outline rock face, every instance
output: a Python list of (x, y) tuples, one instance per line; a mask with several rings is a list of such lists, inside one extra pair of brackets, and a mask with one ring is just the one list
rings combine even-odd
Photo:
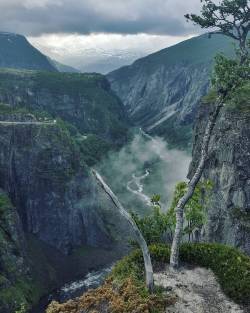
[(207, 269), (198, 267), (194, 268), (188, 268), (182, 267), (177, 271), (172, 271), (168, 268), (163, 272), (156, 273), (154, 276), (156, 286), (163, 287), (171, 292), (171, 294), (176, 295), (176, 303), (166, 308), (166, 313), (208, 313), (212, 312), (221, 313), (246, 313), (246, 311), (225, 296), (213, 272)]
[(215, 54), (221, 51), (230, 54), (232, 53), (232, 48), (228, 39), (217, 35), (209, 39), (206, 34), (186, 41), (138, 60), (131, 65), (117, 70), (107, 75), (113, 89), (122, 100), (131, 119), (135, 124), (141, 126), (148, 132), (155, 133), (163, 136), (172, 144), (186, 146), (191, 140), (191, 127), (200, 98), (205, 95), (208, 89), (210, 75)]
[[(221, 114), (215, 128), (210, 142), (209, 151), (209, 158), (206, 163), (203, 179), (210, 180), (213, 185), (213, 192), (208, 194), (209, 200), (206, 208), (207, 214), (207, 221), (205, 229), (204, 240), (220, 242), (235, 246), (250, 254), (250, 131), (249, 96), (243, 104), (243, 107), (231, 108), (227, 105)], [(203, 103), (200, 107), (199, 113), (196, 122), (194, 134), (194, 140), (193, 159), (190, 170), (190, 175), (192, 174), (198, 161), (202, 135), (211, 109), (213, 105), (212, 101)]]
[(0, 32), (0, 67), (10, 68), (25, 69), (41, 70), (50, 71), (54, 72), (57, 71), (56, 67), (50, 63), (46, 56), (44, 55), (30, 44), (24, 36), (12, 33)]
[[(33, 234), (38, 238), (55, 247), (62, 252), (69, 253), (73, 247), (79, 246), (84, 244), (94, 246), (108, 246), (115, 239), (108, 230), (119, 215), (112, 211), (113, 216), (108, 216), (110, 212), (108, 206), (105, 207), (105, 198), (99, 189), (74, 142), (68, 133), (56, 125), (34, 125), (17, 125), (0, 125), (0, 187), (7, 191), (21, 218), (24, 231)], [(111, 204), (106, 200), (106, 206)]]
[(45, 111), (55, 118), (59, 117), (75, 126), (80, 132), (96, 134), (114, 144), (122, 144), (126, 140), (127, 132), (127, 121), (125, 112), (121, 102), (113, 93), (110, 89), (109, 83), (104, 76), (97, 74), (83, 74), (55, 73), (31, 71), (0, 70), (0, 103), (6, 103), (14, 107), (23, 107), (30, 110), (41, 111)]
[[(19, 308), (21, 303), (31, 303), (37, 301), (39, 297), (67, 280), (75, 278), (98, 265), (102, 266), (127, 252), (127, 241), (130, 234), (130, 228), (107, 197), (99, 187), (85, 162), (84, 157), (76, 140), (62, 123), (41, 122), (39, 117), (34, 114), (12, 109), (2, 105), (0, 116), (0, 187), (11, 199), (12, 204), (8, 206), (10, 212), (2, 215), (0, 210), (0, 248), (1, 252), (0, 263), (1, 272), (5, 275), (3, 280), (0, 279), (0, 290), (3, 286), (10, 292), (14, 288), (12, 297), (0, 294), (0, 313), (12, 312)], [(91, 252), (81, 255), (76, 255), (77, 263), (70, 255), (75, 251), (84, 247), (97, 248), (100, 253), (95, 253), (95, 260)], [(32, 289), (37, 290), (36, 295), (32, 294)], [(12, 264), (16, 265), (10, 270)]]

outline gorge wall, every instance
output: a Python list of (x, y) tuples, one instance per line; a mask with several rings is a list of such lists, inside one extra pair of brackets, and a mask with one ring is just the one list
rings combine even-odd
[(217, 53), (222, 52), (229, 55), (233, 53), (233, 46), (228, 38), (218, 35), (213, 36), (209, 39), (207, 35), (195, 37), (168, 48), (162, 50), (136, 61), (130, 66), (123, 67), (107, 75), (113, 89), (122, 100), (132, 122), (141, 127), (148, 133), (163, 136), (171, 146), (185, 148), (191, 148), (192, 126), (200, 98), (206, 94), (209, 88), (210, 75), (212, 70), (214, 57)]
[[(127, 138), (126, 116), (119, 100), (113, 95), (105, 78), (100, 75), (66, 74), (9, 70), (1, 70), (0, 99), (0, 125), (0, 247), (1, 251), (0, 264), (0, 313), (12, 312), (19, 309), (21, 304), (31, 304), (37, 302), (40, 297), (67, 281), (81, 277), (91, 270), (112, 262), (126, 253), (128, 239), (131, 235), (131, 231), (114, 206), (100, 188), (92, 175), (88, 164), (93, 165), (102, 154), (105, 145), (115, 147), (121, 145)], [(43, 85), (37, 85), (42, 76)]]
[[(203, 239), (207, 241), (215, 241), (235, 246), (250, 254), (250, 138), (250, 119), (249, 86), (246, 86), (226, 105), (220, 115), (212, 136), (209, 147), (209, 157), (206, 163), (203, 179), (210, 180), (213, 186), (213, 191), (208, 193), (209, 200), (206, 206), (206, 212), (207, 218)], [(202, 135), (210, 113), (214, 103), (214, 98), (211, 96), (205, 98), (200, 107), (195, 126), (194, 135), (194, 139), (193, 160), (190, 169), (189, 177), (192, 174), (198, 161), (201, 144)]]

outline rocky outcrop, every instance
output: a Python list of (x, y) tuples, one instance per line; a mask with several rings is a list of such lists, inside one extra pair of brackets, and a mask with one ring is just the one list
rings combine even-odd
[(228, 39), (217, 35), (209, 39), (207, 35), (203, 35), (183, 42), (177, 45), (170, 47), (138, 60), (131, 65), (117, 70), (107, 75), (113, 89), (122, 100), (131, 119), (135, 124), (141, 126), (148, 132), (155, 134), (164, 136), (172, 145), (180, 145), (186, 147), (191, 141), (191, 128), (200, 98), (207, 93), (209, 86), (209, 81), (213, 63), (213, 59), (216, 53), (221, 52), (231, 54), (232, 48)]
[(6, 103), (13, 107), (22, 107), (34, 111), (46, 111), (52, 118), (60, 118), (70, 123), (83, 133), (89, 133), (97, 135), (103, 138), (113, 144), (121, 144), (125, 142), (127, 138), (127, 117), (121, 102), (110, 89), (109, 83), (105, 77), (99, 74), (55, 73), (31, 71), (23, 71), (2, 69), (0, 72), (0, 103)]
[[(227, 104), (220, 115), (212, 136), (209, 147), (209, 158), (206, 163), (205, 169), (202, 178), (211, 181), (214, 190), (208, 194), (208, 201), (206, 206), (207, 218), (203, 240), (220, 242), (235, 246), (250, 254), (250, 131), (249, 90), (247, 90), (241, 105), (235, 105), (235, 103)], [(196, 123), (194, 133), (194, 140), (193, 159), (190, 170), (190, 177), (193, 172), (199, 159), (199, 154), (202, 136), (209, 114), (213, 107), (213, 99), (208, 99), (201, 104)]]

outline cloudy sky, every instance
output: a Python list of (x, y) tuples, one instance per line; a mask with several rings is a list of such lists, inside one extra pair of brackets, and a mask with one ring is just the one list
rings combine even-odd
[(192, 12), (198, 12), (200, 5), (200, 0), (21, 0), (0, 0), (0, 10), (1, 14), (0, 25), (0, 30), (19, 33), (26, 35), (31, 43), (51, 57), (70, 65), (89, 71), (95, 70), (105, 72), (121, 65), (130, 63), (137, 58), (166, 47), (191, 37), (199, 32), (191, 23), (187, 23), (183, 15)]

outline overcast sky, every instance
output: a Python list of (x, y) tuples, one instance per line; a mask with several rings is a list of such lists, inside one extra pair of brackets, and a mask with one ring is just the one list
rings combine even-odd
[(31, 43), (50, 56), (62, 62), (85, 69), (92, 66), (99, 66), (114, 61), (116, 67), (123, 63), (128, 63), (139, 57), (158, 50), (188, 38), (198, 33), (199, 29), (195, 28), (191, 23), (187, 23), (184, 17), (184, 13), (197, 12), (201, 8), (200, 0), (21, 0), (0, 0), (0, 10), (1, 14), (0, 25), (0, 30), (20, 33), (26, 35)]

